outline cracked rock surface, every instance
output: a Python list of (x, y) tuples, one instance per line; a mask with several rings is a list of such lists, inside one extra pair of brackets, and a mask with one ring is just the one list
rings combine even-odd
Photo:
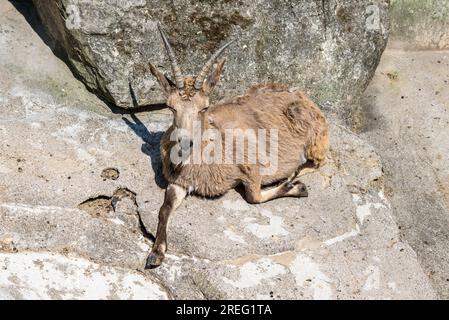
[[(189, 196), (180, 206), (169, 228), (169, 252), (163, 266), (152, 270), (142, 270), (156, 227), (158, 210), (163, 200), (164, 183), (160, 176), (159, 139), (172, 119), (166, 110), (128, 115), (114, 114), (74, 78), (64, 63), (57, 58), (10, 3), (2, 0), (0, 7), (0, 139), (1, 143), (0, 164), (0, 298), (150, 298), (154, 299), (187, 298), (215, 298), (322, 299), (338, 298), (361, 299), (385, 298), (390, 299), (435, 298), (436, 294), (414, 251), (399, 236), (398, 227), (392, 216), (392, 208), (384, 190), (381, 160), (372, 146), (344, 127), (331, 114), (331, 150), (327, 164), (318, 172), (302, 178), (309, 190), (309, 198), (281, 199), (257, 206), (247, 204), (237, 192), (233, 191), (213, 201)], [(104, 169), (115, 168), (120, 175), (115, 179), (104, 179)], [(61, 277), (80, 280), (75, 285), (59, 281)]]

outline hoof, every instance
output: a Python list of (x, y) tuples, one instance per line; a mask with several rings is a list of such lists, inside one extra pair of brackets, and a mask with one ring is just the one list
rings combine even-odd
[(293, 181), (291, 182), (287, 182), (284, 187), (288, 196), (297, 197), (308, 197), (308, 191), (306, 185), (299, 181)]
[(304, 185), (303, 185), (299, 187), (299, 196), (302, 197), (308, 197), (308, 191), (306, 186)]
[(282, 188), (284, 189), (284, 192), (288, 192), (294, 189), (296, 185), (294, 182), (288, 181), (289, 182), (285, 182), (282, 184)]
[(151, 269), (159, 267), (161, 265), (164, 258), (165, 257), (161, 254), (155, 253), (156, 252), (151, 252), (148, 257), (147, 259), (145, 268), (147, 269)]

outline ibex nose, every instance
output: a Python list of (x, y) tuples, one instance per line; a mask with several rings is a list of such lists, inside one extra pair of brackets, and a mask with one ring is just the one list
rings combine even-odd
[(189, 149), (193, 147), (193, 140), (189, 138), (183, 137), (184, 138), (180, 137), (178, 140), (181, 150), (185, 152), (188, 151), (189, 151)]

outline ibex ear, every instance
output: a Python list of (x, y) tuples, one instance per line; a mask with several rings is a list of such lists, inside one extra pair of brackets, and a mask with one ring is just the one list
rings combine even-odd
[(224, 65), (226, 58), (223, 58), (219, 60), (219, 61), (216, 68), (213, 71), (208, 77), (204, 83), (203, 82), (202, 90), (205, 95), (209, 95), (213, 90), (218, 82), (222, 73)]
[(153, 64), (149, 63), (150, 70), (153, 75), (154, 76), (155, 76), (163, 91), (166, 96), (168, 96), (174, 86), (172, 82), (163, 75)]

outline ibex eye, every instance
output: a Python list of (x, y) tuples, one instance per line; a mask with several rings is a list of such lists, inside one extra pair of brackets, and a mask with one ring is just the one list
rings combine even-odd
[(208, 109), (208, 107), (207, 107), (203, 109), (199, 112), (203, 113), (207, 111)]

